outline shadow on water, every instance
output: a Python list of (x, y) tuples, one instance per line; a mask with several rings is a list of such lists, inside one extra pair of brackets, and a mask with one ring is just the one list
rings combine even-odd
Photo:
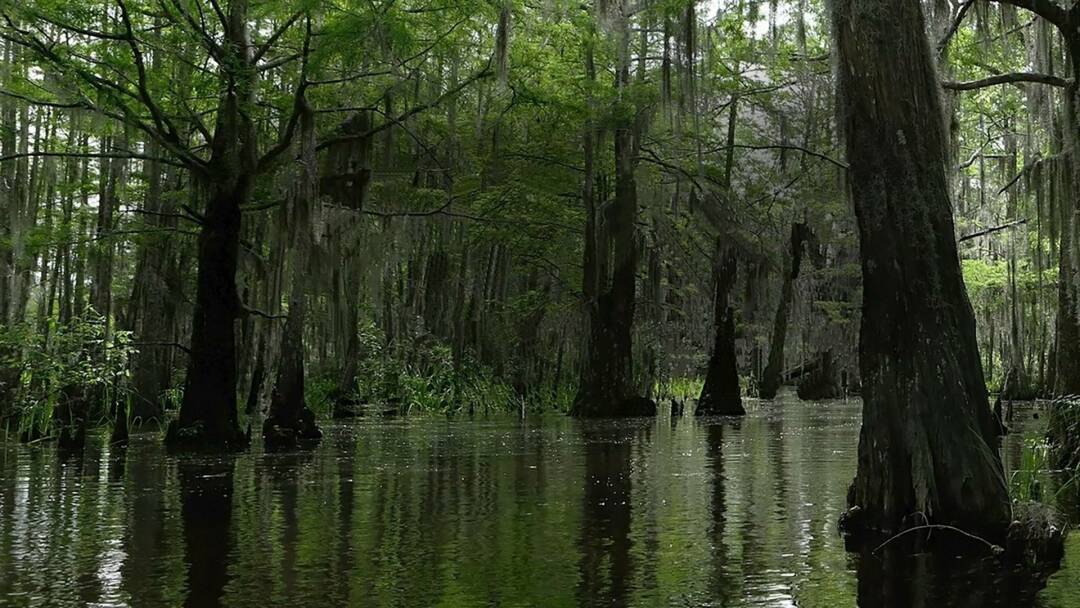
[(177, 465), (184, 536), (184, 556), (188, 565), (187, 594), (183, 604), (187, 608), (212, 608), (220, 606), (229, 578), (230, 529), (234, 485), (234, 460), (228, 456), (220, 459), (200, 460), (180, 460)]

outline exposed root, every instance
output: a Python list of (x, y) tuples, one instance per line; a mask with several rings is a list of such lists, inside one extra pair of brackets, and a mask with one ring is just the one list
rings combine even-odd
[(990, 551), (993, 555), (1001, 555), (1006, 549), (972, 533), (963, 530), (954, 526), (942, 524), (926, 524), (909, 528), (899, 533), (894, 535), (877, 546), (871, 553), (876, 553), (890, 543), (912, 532), (923, 530), (945, 530), (960, 534), (968, 538), (979, 542), (987, 546)]

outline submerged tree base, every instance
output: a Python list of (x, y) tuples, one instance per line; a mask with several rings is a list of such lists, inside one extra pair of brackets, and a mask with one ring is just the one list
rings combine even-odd
[(266, 419), (262, 428), (265, 449), (272, 450), (288, 449), (317, 443), (322, 437), (322, 432), (317, 426), (314, 414), (310, 409), (305, 407), (301, 410), (298, 418), (286, 420), (271, 416)]
[(1064, 543), (1068, 530), (1068, 523), (1062, 515), (1048, 505), (1032, 502), (1018, 502), (1013, 504), (1013, 518), (1007, 529), (990, 538), (965, 530), (961, 526), (931, 523), (920, 513), (905, 518), (905, 527), (896, 533), (884, 532), (870, 527), (860, 507), (851, 507), (841, 515), (838, 526), (848, 551), (878, 553), (888, 547), (895, 551), (898, 546), (912, 554), (929, 551), (951, 554), (991, 555), (1009, 563), (1036, 569), (1051, 568), (1056, 570), (1064, 554)]
[(651, 399), (641, 396), (632, 396), (613, 403), (605, 403), (579, 398), (575, 403), (570, 413), (572, 416), (584, 418), (608, 418), (631, 417), (642, 417), (655, 416), (657, 412), (657, 403)]
[(225, 430), (210, 431), (203, 422), (199, 421), (187, 426), (182, 426), (179, 420), (174, 420), (168, 425), (165, 436), (165, 445), (169, 450), (192, 451), (220, 451), (224, 452), (241, 451), (247, 448), (250, 443), (250, 432), (244, 433), (237, 425)]

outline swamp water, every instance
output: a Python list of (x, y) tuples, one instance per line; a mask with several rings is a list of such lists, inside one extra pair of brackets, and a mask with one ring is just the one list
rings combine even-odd
[[(368, 420), (324, 426), (325, 439), (314, 452), (267, 454), (258, 449), (232, 457), (169, 457), (154, 435), (135, 436), (126, 450), (111, 450), (95, 435), (82, 458), (58, 458), (52, 448), (0, 443), (0, 606), (286, 607), (361, 606), (804, 606), (1034, 606), (1080, 608), (1080, 532), (1069, 539), (1062, 568), (1045, 582), (1008, 574), (981, 560), (897, 556), (887, 551), (861, 556), (846, 553), (835, 526), (854, 470), (859, 424), (859, 401), (803, 403), (793, 399), (750, 403), (745, 419), (671, 419), (579, 422), (555, 415), (520, 422), (513, 418)], [(1044, 428), (1032, 409), (1022, 408), (1002, 452), (1013, 484), (1031, 487), (1028, 473), (1010, 473), (1032, 461), (1024, 449)]]

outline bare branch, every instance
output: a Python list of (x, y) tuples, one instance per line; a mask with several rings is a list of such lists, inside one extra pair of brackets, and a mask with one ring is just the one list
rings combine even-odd
[(733, 147), (737, 149), (764, 150), (776, 149), (777, 150), (791, 150), (800, 152), (826, 161), (842, 169), (848, 169), (849, 165), (842, 161), (833, 158), (825, 154), (796, 145), (788, 144), (754, 145), (742, 144), (734, 144)]
[(458, 94), (474, 82), (492, 75), (491, 65), (493, 57), (488, 60), (484, 68), (478, 71), (454, 87), (446, 91), (430, 102), (415, 106), (397, 117), (361, 133), (336, 136), (325, 139), (316, 146), (316, 150), (323, 150), (335, 144), (365, 139), (406, 120), (410, 117), (420, 113), (438, 105), (448, 98)]
[(943, 36), (937, 43), (937, 50), (939, 55), (943, 54), (952, 38), (958, 30), (964, 19), (967, 13), (976, 0), (966, 0), (960, 7), (950, 27)]
[(1026, 72), (1013, 72), (1000, 74), (973, 81), (962, 82), (946, 81), (941, 83), (944, 88), (952, 90), (964, 91), (975, 90), (1001, 84), (1028, 82), (1060, 87), (1067, 87), (1071, 85), (1071, 80), (1045, 74)]
[(982, 230), (963, 236), (958, 239), (958, 243), (960, 243), (1017, 226), (1026, 224), (1028, 220), (1024, 218), (1001, 225)]
[(268, 37), (266, 41), (255, 50), (252, 62), (257, 63), (272, 47), (275, 42), (298, 20), (304, 15), (306, 11), (302, 10), (293, 14), (290, 18)]

